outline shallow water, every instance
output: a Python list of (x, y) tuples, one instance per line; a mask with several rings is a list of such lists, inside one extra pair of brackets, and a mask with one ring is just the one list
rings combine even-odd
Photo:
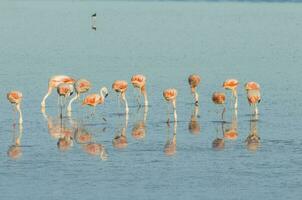
[[(0, 130), (0, 183), (1, 199), (57, 199), (61, 198), (80, 199), (156, 199), (298, 199), (301, 195), (302, 173), (301, 102), (299, 96), (302, 90), (299, 86), (302, 69), (301, 43), (302, 39), (302, 4), (286, 3), (213, 3), (191, 2), (79, 2), (21, 1), (9, 2), (1, 1), (0, 6), (0, 77), (1, 81), (0, 94), (1, 123)], [(79, 102), (73, 106), (72, 119), (65, 117), (61, 123), (58, 119), (57, 99), (55, 93), (47, 100), (46, 117), (40, 112), (40, 102), (47, 90), (47, 79), (54, 74), (63, 74), (90, 80), (93, 84), (92, 92), (97, 92), (102, 85), (109, 88), (115, 79), (129, 80), (134, 73), (144, 73), (148, 80), (149, 107), (146, 118), (144, 139), (136, 139), (132, 134), (133, 128), (144, 119), (144, 109), (137, 109), (134, 89), (130, 86), (126, 94), (130, 105), (129, 119), (126, 129), (122, 105), (118, 106), (116, 94), (111, 91), (105, 105), (98, 107), (95, 116), (90, 116), (92, 109), (82, 107)], [(221, 110), (210, 101), (212, 92), (221, 90), (223, 80), (234, 77), (239, 80), (238, 138), (233, 141), (224, 139), (224, 148), (218, 150), (212, 149), (212, 142), (218, 137), (223, 138), (222, 127), (217, 112)], [(249, 109), (243, 84), (251, 79), (261, 84), (262, 100), (259, 106), (260, 112), (259, 120), (253, 123), (261, 139), (259, 147), (252, 150), (247, 147), (245, 140), (251, 131)], [(24, 117), (23, 135), (20, 139), (22, 154), (16, 161), (8, 156), (8, 150), (19, 134), (18, 126), (14, 126), (14, 116), (11, 108), (4, 95), (11, 89), (17, 89), (23, 92), (24, 100), (22, 105)], [(102, 144), (108, 155), (107, 160), (85, 153), (86, 145), (73, 138), (73, 146), (64, 151), (58, 149), (56, 131), (63, 127), (66, 133), (73, 134), (77, 128), (94, 143)], [(201, 75), (199, 115), (197, 119), (197, 134), (191, 134), (188, 128), (194, 108), (186, 77), (193, 72)], [(166, 104), (162, 97), (162, 90), (174, 86), (179, 92), (177, 101), (178, 123), (167, 125)], [(116, 149), (111, 142), (124, 129), (128, 143), (125, 149)], [(227, 110), (224, 128), (228, 129), (232, 124), (232, 109)], [(166, 143), (172, 141), (176, 129), (176, 147), (170, 143), (171, 157), (165, 154)], [(90, 14), (97, 13), (97, 31), (91, 30)]]

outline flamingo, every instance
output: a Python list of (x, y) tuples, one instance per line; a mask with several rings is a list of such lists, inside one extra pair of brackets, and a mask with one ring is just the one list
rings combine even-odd
[(94, 113), (95, 111), (95, 107), (98, 105), (100, 105), (104, 103), (105, 101), (105, 99), (108, 95), (108, 89), (106, 87), (102, 87), (100, 90), (99, 94), (91, 94), (85, 97), (83, 101), (82, 105), (86, 105), (94, 107)]
[(197, 92), (196, 89), (196, 88), (199, 84), (201, 79), (199, 75), (193, 74), (189, 76), (188, 80), (191, 90), (192, 93), (194, 97), (196, 107), (197, 106), (198, 106), (199, 97)]
[(254, 115), (256, 115), (257, 116), (259, 112), (258, 111), (258, 106), (257, 108), (258, 102), (259, 104), (261, 100), (260, 89), (260, 85), (258, 83), (254, 82), (249, 82), (245, 84), (245, 88), (247, 92), (247, 97), (249, 104), (249, 105), (254, 107)]
[(7, 98), (10, 103), (15, 106), (16, 109), (19, 114), (19, 124), (22, 124), (23, 122), (21, 107), (20, 108), (23, 96), (21, 92), (17, 91), (12, 91), (8, 93), (7, 94)]
[[(176, 122), (177, 120), (176, 105), (177, 90), (173, 88), (170, 88), (163, 91), (163, 96), (164, 98), (168, 103), (171, 102), (173, 107), (174, 115), (174, 121)], [(167, 121), (169, 124), (169, 108), (168, 111), (168, 121)]]
[(63, 106), (62, 97), (64, 97), (64, 104), (65, 106), (66, 98), (72, 95), (74, 90), (74, 89), (73, 85), (66, 83), (60, 83), (57, 87), (57, 92), (61, 99), (60, 100), (60, 106), (61, 112), (60, 116), (62, 119), (62, 112)]
[[(139, 89), (140, 94), (143, 94), (144, 98), (144, 106), (148, 106), (148, 102), (146, 88), (146, 77), (144, 75), (139, 74), (132, 76), (131, 81), (131, 82), (134, 87)], [(139, 104), (140, 106), (139, 100), (137, 100)]]
[(68, 106), (67, 107), (67, 111), (70, 112), (72, 111), (72, 107), (71, 106), (73, 102), (74, 101), (80, 97), (80, 94), (84, 93), (90, 90), (91, 86), (91, 84), (88, 80), (82, 79), (77, 80), (74, 84), (74, 87), (76, 94), (69, 102)]
[(57, 76), (53, 76), (49, 79), (48, 86), (48, 91), (44, 97), (41, 103), (41, 107), (43, 111), (44, 110), (46, 105), (46, 100), (51, 93), (53, 89), (58, 87), (59, 84), (63, 83), (74, 84), (75, 81), (76, 80), (68, 76), (64, 75), (55, 75)]
[(124, 101), (125, 107), (125, 113), (128, 114), (129, 110), (127, 100), (125, 94), (126, 91), (128, 87), (128, 83), (126, 81), (122, 80), (116, 80), (112, 85), (112, 89), (118, 93), (122, 94), (121, 95), (121, 99)]
[(221, 92), (214, 92), (212, 96), (212, 100), (215, 104), (222, 105), (224, 106), (222, 107), (224, 107), (221, 115), (222, 117), (222, 122), (224, 119), (224, 114), (226, 110), (225, 105), (225, 100), (226, 98), (225, 93)]
[(238, 80), (234, 79), (230, 79), (226, 80), (223, 84), (223, 88), (228, 89), (226, 90), (231, 90), (232, 92), (232, 100), (233, 98), (235, 99), (234, 104), (234, 109), (237, 110), (238, 106), (238, 99), (237, 88), (239, 84)]

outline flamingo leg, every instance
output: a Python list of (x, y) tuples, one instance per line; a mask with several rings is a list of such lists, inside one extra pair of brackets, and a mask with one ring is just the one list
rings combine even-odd
[(22, 112), (20, 106), (20, 104), (16, 104), (16, 108), (19, 114), (19, 124), (22, 124), (23, 122)]
[(139, 88), (137, 89), (138, 91), (138, 95), (136, 96), (136, 100), (138, 104), (139, 107), (141, 107), (140, 99), (141, 95), (141, 92)]
[(147, 107), (148, 106), (148, 102), (147, 93), (145, 90), (141, 93), (143, 93), (144, 99), (144, 106)]
[(222, 119), (223, 122), (224, 120), (224, 113), (226, 112), (226, 108), (224, 103), (223, 105), (223, 110), (221, 115)]
[(176, 102), (175, 99), (172, 103), (173, 107), (174, 119), (175, 122), (177, 122), (177, 118), (176, 107)]
[(63, 104), (62, 97), (58, 97), (60, 98), (60, 119), (62, 119), (63, 115), (62, 116), (63, 108)]
[(125, 94), (126, 93), (122, 93), (121, 95), (125, 105), (125, 113), (128, 114), (129, 110), (127, 100)]
[(195, 90), (194, 97), (195, 101), (195, 105), (198, 106), (199, 102), (199, 96), (197, 92)]
[(233, 90), (232, 91), (232, 92), (234, 100), (234, 109), (237, 110), (238, 108), (238, 97), (237, 90), (235, 89)]
[(167, 103), (167, 124), (169, 124), (170, 120), (169, 106), (169, 103)]

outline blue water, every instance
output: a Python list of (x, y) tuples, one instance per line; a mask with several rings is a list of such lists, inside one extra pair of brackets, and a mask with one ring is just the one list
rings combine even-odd
[[(302, 53), (302, 5), (293, 3), (251, 3), (163, 2), (100, 2), (66, 1), (62, 2), (16, 1), (12, 2), (0, 1), (0, 8), (0, 95), (0, 179), (1, 199), (95, 199), (272, 199), (300, 199), (302, 180), (301, 95)], [(118, 105), (116, 94), (111, 90), (106, 103), (98, 108), (94, 116), (90, 116), (92, 109), (82, 107), (79, 102), (75, 104), (71, 118), (64, 117), (62, 122), (58, 119), (59, 111), (55, 92), (47, 101), (46, 117), (40, 112), (40, 103), (47, 90), (47, 79), (54, 74), (65, 74), (77, 78), (86, 78), (94, 84), (91, 92), (97, 92), (102, 85), (111, 88), (112, 82), (117, 79), (129, 80), (136, 73), (146, 74), (150, 106), (146, 115), (144, 139), (133, 138), (132, 131), (136, 124), (143, 121), (145, 110), (137, 108), (134, 90), (130, 84), (126, 94), (130, 105), (129, 121), (126, 125), (122, 105)], [(239, 79), (238, 139), (232, 141), (225, 139), (223, 150), (212, 149), (212, 141), (223, 136), (219, 117), (220, 108), (210, 101), (213, 91), (222, 91), (222, 82), (229, 77)], [(107, 160), (86, 153), (84, 144), (73, 139), (71, 146), (64, 151), (57, 148), (58, 137), (51, 135), (51, 127), (63, 127), (72, 134), (79, 128), (86, 130), (82, 132), (90, 137), (92, 143), (102, 144), (108, 155)], [(254, 124), (261, 139), (258, 148), (249, 149), (245, 142), (250, 132), (250, 112), (243, 86), (249, 80), (258, 81), (261, 86), (262, 100), (259, 106), (259, 120)], [(193, 134), (188, 129), (194, 107), (186, 78), (192, 73), (196, 73), (203, 77), (199, 89), (200, 101), (197, 133)], [(13, 88), (22, 91), (24, 98), (22, 105), (24, 120), (22, 138), (14, 120), (14, 114), (4, 95)], [(166, 104), (162, 97), (162, 90), (169, 87), (178, 88), (177, 106), (178, 123), (167, 125)], [(124, 130), (129, 144), (123, 150), (113, 147), (112, 140)], [(16, 160), (9, 157), (7, 152), (19, 136), (22, 154)], [(176, 151), (171, 157), (165, 154), (165, 147), (176, 133)], [(90, 15), (97, 12), (97, 31), (91, 30)], [(233, 113), (228, 102), (226, 121), (231, 122)], [(228, 129), (232, 123), (224, 123), (224, 128)]]

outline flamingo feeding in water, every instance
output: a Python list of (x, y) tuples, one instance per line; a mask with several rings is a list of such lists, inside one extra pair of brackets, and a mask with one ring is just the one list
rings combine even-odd
[(49, 79), (48, 86), (48, 91), (46, 95), (44, 97), (41, 103), (42, 110), (44, 110), (46, 105), (46, 100), (51, 93), (53, 89), (58, 87), (59, 84), (64, 83), (73, 84), (75, 83), (75, 79), (71, 78), (71, 77), (64, 75), (57, 75), (55, 76), (54, 76)]
[[(146, 77), (143, 75), (137, 74), (139, 75), (136, 75), (132, 76), (131, 81), (131, 82), (134, 87), (139, 89), (139, 94), (143, 94), (144, 98), (144, 106), (148, 106), (148, 102), (146, 88)], [(138, 98), (137, 100), (140, 106), (140, 104)]]
[(196, 107), (198, 105), (199, 97), (197, 92), (196, 89), (199, 84), (201, 79), (199, 75), (193, 74), (189, 76), (188, 80), (191, 90), (192, 93), (194, 97)]
[(222, 117), (222, 122), (224, 119), (224, 114), (226, 110), (225, 105), (225, 100), (226, 98), (225, 93), (221, 92), (214, 92), (212, 96), (212, 100), (215, 104), (219, 105), (223, 105), (223, 107), (224, 107), (221, 115)]
[(232, 92), (232, 101), (234, 97), (234, 109), (237, 110), (238, 106), (238, 100), (237, 87), (239, 84), (238, 80), (234, 79), (230, 79), (226, 80), (223, 84), (223, 88), (228, 89), (226, 90), (231, 90)]
[(258, 83), (254, 82), (249, 82), (245, 84), (245, 88), (247, 92), (247, 100), (248, 98), (249, 105), (254, 107), (254, 114), (257, 115), (258, 115), (258, 106), (257, 108), (258, 102), (259, 104), (261, 100), (260, 89), (260, 85)]
[[(168, 89), (164, 90), (163, 95), (164, 99), (169, 103), (170, 101), (172, 104), (173, 109), (174, 113), (174, 121), (176, 122), (177, 120), (176, 105), (177, 90), (173, 88)], [(169, 108), (168, 111), (168, 121), (167, 121), (169, 124)]]
[(128, 87), (128, 83), (126, 81), (122, 80), (116, 80), (112, 85), (112, 89), (116, 92), (121, 94), (121, 98), (124, 102), (125, 106), (125, 113), (128, 114), (129, 110), (127, 100), (125, 94), (126, 91)]
[(7, 94), (7, 98), (10, 103), (14, 105), (19, 114), (19, 124), (22, 124), (23, 122), (21, 107), (20, 108), (23, 96), (21, 92), (17, 91), (12, 91), (8, 93)]
[(90, 90), (91, 86), (91, 84), (88, 80), (82, 79), (77, 80), (74, 84), (74, 87), (76, 94), (70, 101), (67, 107), (67, 111), (70, 112), (72, 111), (72, 107), (71, 106), (73, 102), (74, 101), (80, 97), (80, 94), (84, 93)]
[[(72, 95), (74, 90), (74, 89), (73, 85), (66, 83), (62, 83), (57, 86), (57, 92), (60, 98), (60, 108), (61, 112), (60, 116), (62, 119), (62, 114), (63, 104), (64, 106), (65, 104), (67, 96), (68, 97)], [(64, 104), (63, 103), (62, 98), (64, 98)]]
[(105, 101), (105, 99), (108, 95), (108, 89), (106, 87), (102, 87), (100, 90), (99, 94), (91, 94), (85, 97), (85, 99), (83, 101), (82, 105), (86, 105), (94, 107), (94, 110), (96, 106), (99, 105), (103, 104)]

